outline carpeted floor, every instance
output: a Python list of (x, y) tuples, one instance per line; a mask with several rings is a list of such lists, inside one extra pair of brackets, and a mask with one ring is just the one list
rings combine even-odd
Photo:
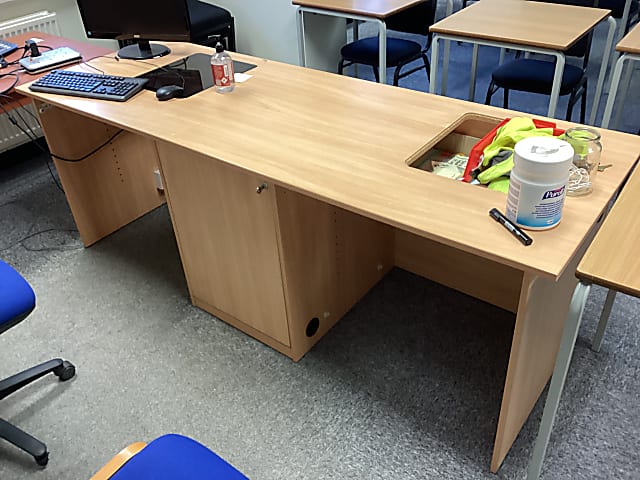
[[(60, 384), (51, 374), (1, 402), (0, 415), (44, 440), (52, 453), (49, 465), (42, 471), (28, 456), (0, 440), (0, 479), (85, 480), (123, 446), (170, 432), (183, 433), (203, 442), (254, 480), (309, 479), (523, 479), (540, 419), (543, 401), (538, 403), (497, 475), (488, 472), (514, 320), (514, 315), (398, 269), (392, 271), (297, 364), (190, 304), (167, 209), (162, 207), (86, 250), (81, 245), (62, 192), (55, 186), (45, 164), (47, 158), (28, 145), (0, 157), (0, 257), (20, 270), (35, 289), (39, 306), (29, 318), (0, 336), (0, 378), (58, 355), (74, 362), (79, 372), (74, 380)], [(638, 321), (640, 300), (619, 294), (602, 350), (598, 355), (588, 348), (606, 292), (598, 287), (592, 289), (542, 476), (546, 480), (613, 479), (640, 479), (640, 327)]]

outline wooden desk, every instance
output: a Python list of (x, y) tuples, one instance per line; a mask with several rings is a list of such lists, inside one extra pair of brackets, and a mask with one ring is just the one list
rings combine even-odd
[[(546, 54), (556, 56), (556, 66), (547, 116), (554, 117), (557, 105), (565, 62), (565, 52), (582, 37), (603, 20), (609, 19), (609, 35), (605, 49), (594, 101), (596, 108), (606, 73), (606, 67), (616, 25), (608, 10), (560, 4), (517, 0), (483, 0), (457, 12), (432, 25), (429, 30), (433, 33), (432, 48), (430, 93), (436, 93), (439, 47), (439, 40), (451, 40), (474, 43), (474, 50), (469, 99), (473, 100), (475, 96), (475, 76), (477, 57), (477, 45), (484, 45)], [(448, 55), (445, 50), (441, 89), (442, 95), (446, 94)]]
[[(630, 63), (636, 61), (640, 61), (640, 24), (637, 24), (616, 46), (616, 50), (622, 53), (617, 61), (613, 72), (609, 94), (603, 115), (602, 124), (602, 128), (608, 128), (616, 98), (624, 65), (626, 63)], [(621, 94), (622, 101), (619, 107), (619, 111), (614, 122), (613, 127), (615, 128), (618, 122), (626, 96), (633, 67), (629, 65), (623, 84), (623, 90)]]
[[(158, 102), (151, 92), (142, 92), (124, 104), (30, 92), (24, 85), (18, 91), (35, 99), (50, 148), (57, 155), (78, 158), (122, 129), (126, 131), (83, 163), (55, 162), (83, 242), (88, 246), (163, 202), (154, 185), (153, 170), (161, 169), (173, 226), (193, 303), (297, 361), (386, 273), (395, 265), (516, 313), (515, 326), (491, 469), (496, 472), (550, 377), (575, 280), (575, 266), (598, 226), (598, 220), (640, 154), (640, 137), (602, 130), (602, 162), (614, 164), (600, 175), (591, 196), (567, 198), (561, 223), (553, 230), (531, 233), (535, 243), (525, 248), (487, 214), (492, 207), (505, 208), (506, 198), (502, 193), (445, 178), (408, 166), (451, 132), (479, 137), (514, 112), (237, 54), (238, 59), (257, 64), (251, 79), (226, 96), (207, 90), (189, 98)], [(98, 59), (95, 65), (112, 74), (135, 75), (154, 67), (134, 61)], [(204, 46), (171, 43), (172, 54), (149, 62), (163, 65), (194, 52), (212, 52)]]
[[(411, 7), (426, 0), (382, 0), (374, 2), (363, 0), (293, 0), (292, 4), (297, 5), (297, 24), (299, 59), (301, 67), (306, 65), (305, 49), (304, 12), (331, 16), (362, 21), (374, 22), (378, 25), (379, 35), (379, 67), (380, 83), (386, 83), (386, 44), (387, 32), (385, 19), (401, 11)], [(357, 24), (354, 28), (354, 40), (358, 39)]]
[(572, 355), (591, 283), (607, 287), (609, 291), (594, 340), (593, 349), (599, 351), (601, 342), (615, 296), (616, 292), (622, 292), (636, 297), (640, 297), (640, 222), (637, 212), (640, 201), (640, 169), (635, 169), (577, 268), (576, 275), (579, 281), (574, 293), (565, 325), (560, 348), (546, 402), (537, 441), (529, 467), (528, 480), (536, 480), (540, 473)]

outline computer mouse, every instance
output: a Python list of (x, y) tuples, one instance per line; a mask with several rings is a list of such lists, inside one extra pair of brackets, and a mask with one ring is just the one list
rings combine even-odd
[(167, 85), (161, 87), (157, 89), (156, 94), (156, 98), (161, 101), (162, 101), (181, 96), (184, 90), (183, 86), (175, 85)]

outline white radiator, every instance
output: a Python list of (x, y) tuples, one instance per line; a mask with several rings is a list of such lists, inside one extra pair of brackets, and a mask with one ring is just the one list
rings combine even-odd
[[(32, 14), (0, 22), (0, 38), (9, 37), (33, 31), (38, 31), (60, 36), (60, 31), (56, 19), (56, 12), (41, 11)], [(21, 130), (10, 122), (6, 114), (3, 113), (0, 117), (0, 152), (8, 150), (14, 147), (27, 142), (31, 140)], [(40, 127), (35, 118), (35, 112), (32, 105), (30, 104), (26, 106), (18, 108), (10, 113), (22, 127), (33, 135), (38, 137), (42, 135)]]

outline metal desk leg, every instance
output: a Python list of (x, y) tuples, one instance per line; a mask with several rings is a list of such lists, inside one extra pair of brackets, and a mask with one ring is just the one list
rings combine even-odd
[(304, 10), (300, 7), (297, 8), (296, 17), (298, 46), (299, 62), (299, 66), (306, 66), (305, 48), (305, 44), (304, 35), (305, 37), (304, 28), (304, 16), (303, 18)]
[(439, 34), (434, 34), (432, 38), (431, 53), (430, 76), (429, 88), (429, 92), (434, 94), (437, 93), (436, 88), (437, 83), (437, 79), (439, 48)]
[(573, 352), (585, 305), (590, 289), (590, 285), (579, 282), (574, 292), (569, 308), (553, 373), (533, 454), (529, 464), (527, 480), (538, 480), (549, 440)]
[(547, 116), (551, 118), (555, 118), (555, 113), (558, 101), (562, 78), (564, 70), (565, 62), (565, 57), (563, 53), (559, 52), (554, 52), (554, 56), (556, 57), (556, 63), (552, 88), (548, 111)]
[(600, 352), (601, 345), (608, 322), (610, 314), (617, 293), (618, 292), (612, 289), (609, 289), (603, 308), (600, 318), (596, 333), (592, 342), (592, 349), (596, 352)]
[(475, 96), (476, 80), (477, 72), (478, 52), (479, 46), (476, 42), (473, 45), (472, 61), (470, 82), (469, 89), (469, 101), (474, 101)]
[(386, 25), (384, 21), (377, 19), (378, 26), (379, 32), (379, 67), (380, 83), (385, 85), (386, 81), (386, 76), (387, 64), (386, 60), (387, 32)]
[[(633, 65), (628, 65), (626, 70), (622, 75), (622, 79), (620, 85), (620, 89), (618, 93), (618, 102), (622, 108), (618, 108), (612, 124), (610, 124), (610, 128), (617, 129), (622, 115), (623, 110), (622, 106), (625, 105), (628, 91), (631, 80), (632, 74), (634, 67)], [(627, 57), (628, 60), (632, 58)]]
[(609, 94), (603, 115), (601, 126), (603, 128), (608, 128), (620, 81), (621, 75), (624, 65), (624, 63), (628, 57), (627, 55), (621, 55), (616, 62), (609, 89)]
[(593, 101), (591, 113), (589, 119), (589, 125), (595, 125), (595, 120), (599, 106), (601, 96), (611, 53), (614, 49), (614, 37), (616, 29), (616, 22), (610, 15), (607, 20), (609, 24), (607, 39), (604, 46), (603, 56)]

